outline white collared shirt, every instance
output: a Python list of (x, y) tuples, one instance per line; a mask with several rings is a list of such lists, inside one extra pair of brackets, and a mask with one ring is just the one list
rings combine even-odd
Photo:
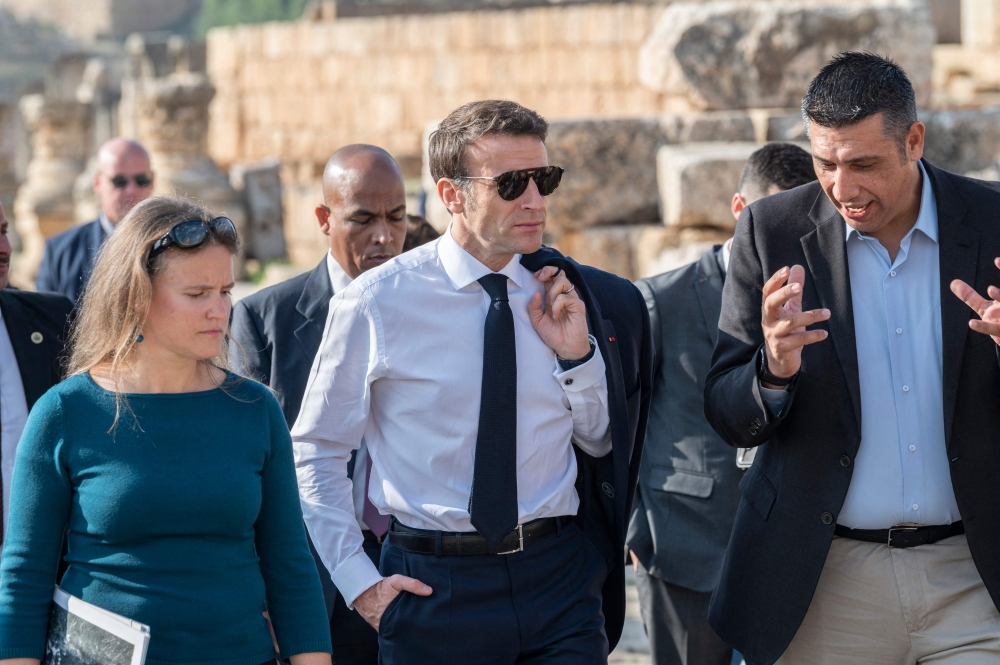
[[(363, 522), (367, 455), (367, 447), (363, 438), (355, 458), (354, 472), (352, 476), (352, 500), (356, 520), (363, 531), (370, 528)], [(326, 256), (326, 264), (334, 294), (339, 293), (347, 288), (353, 280), (329, 251)]]
[[(3, 525), (5, 530), (8, 522), (9, 499), (16, 448), (25, 425), (28, 414), (27, 404), (19, 368), (3, 317), (0, 310), (0, 470), (3, 487), (2, 497)], [(0, 543), (4, 534), (0, 533)]]
[[(373, 464), (369, 495), (376, 508), (411, 527), (458, 532), (474, 531), (468, 512), (479, 418), (485, 319), (491, 300), (476, 280), (493, 272), (460, 247), (449, 233), (362, 275), (332, 299), (325, 332), (292, 434), (302, 509), (312, 540), (349, 606), (364, 591), (383, 578), (362, 550), (362, 538), (353, 514), (346, 467), (351, 452), (365, 436)], [(598, 350), (588, 362), (563, 372), (554, 354), (533, 329), (528, 314), (528, 301), (545, 287), (514, 257), (500, 272), (508, 277), (509, 303), (514, 317), (517, 363), (517, 488), (519, 524), (543, 517), (576, 514), (580, 502), (574, 486), (577, 468), (572, 442), (591, 455), (603, 456), (612, 450), (604, 360)]]

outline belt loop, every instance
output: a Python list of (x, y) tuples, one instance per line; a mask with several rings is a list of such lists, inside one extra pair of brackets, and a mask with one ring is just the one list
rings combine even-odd
[(555, 519), (556, 533), (557, 537), (561, 535), (562, 521), (562, 517), (558, 515)]
[(462, 535), (460, 532), (456, 534), (456, 550), (457, 548), (456, 555), (458, 556), (462, 556)]
[(435, 556), (439, 557), (443, 556), (442, 549), (442, 532), (439, 530), (435, 532)]

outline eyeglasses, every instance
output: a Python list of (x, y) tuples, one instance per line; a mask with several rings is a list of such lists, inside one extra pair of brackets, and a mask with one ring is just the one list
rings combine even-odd
[[(152, 183), (152, 177), (147, 174), (140, 174), (134, 176), (132, 179), (138, 188), (148, 188)], [(124, 189), (128, 184), (130, 179), (128, 176), (119, 174), (111, 178), (112, 185), (117, 189)]]
[(231, 242), (235, 241), (237, 237), (237, 231), (233, 222), (228, 217), (218, 217), (209, 222), (199, 219), (187, 220), (174, 225), (166, 234), (154, 242), (150, 250), (147, 265), (151, 264), (153, 258), (160, 254), (170, 247), (175, 246), (180, 249), (193, 249), (203, 246), (209, 239), (210, 235), (214, 234), (218, 239)]
[(496, 181), (499, 196), (505, 201), (514, 201), (524, 193), (530, 179), (534, 179), (539, 193), (543, 196), (549, 196), (558, 186), (565, 169), (557, 166), (547, 166), (547, 167), (510, 171), (494, 177), (480, 176), (464, 176), (458, 179), (472, 180), (479, 179)]

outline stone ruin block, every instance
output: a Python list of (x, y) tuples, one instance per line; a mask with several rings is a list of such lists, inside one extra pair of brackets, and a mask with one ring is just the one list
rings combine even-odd
[(936, 40), (928, 6), (923, 0), (885, 0), (873, 3), (754, 3), (722, 2), (670, 4), (639, 52), (639, 77), (644, 86), (685, 102), (693, 109), (781, 108), (798, 106), (812, 77), (836, 54), (849, 50), (867, 50), (891, 56), (905, 69), (914, 85), (920, 106), (926, 106), (931, 92), (931, 54)]
[(940, 168), (959, 174), (985, 170), (995, 166), (1000, 155), (1000, 107), (977, 110), (924, 111), (918, 115), (926, 127), (924, 155), (929, 162)]
[(665, 225), (685, 227), (709, 226), (733, 229), (736, 225), (730, 207), (732, 196), (736, 192), (741, 173), (748, 157), (763, 144), (752, 142), (734, 142), (730, 143), (695, 143), (661, 148), (658, 154), (657, 173), (662, 210), (662, 218)]
[(285, 257), (287, 252), (283, 224), (281, 165), (277, 161), (270, 160), (259, 163), (235, 165), (230, 171), (230, 179), (235, 188), (242, 191), (247, 211), (248, 223), (244, 253), (248, 257), (264, 262)]

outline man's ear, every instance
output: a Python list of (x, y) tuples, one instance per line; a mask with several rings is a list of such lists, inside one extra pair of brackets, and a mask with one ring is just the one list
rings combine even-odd
[(731, 203), (731, 211), (736, 221), (738, 222), (743, 209), (747, 206), (744, 197), (738, 192), (733, 195)]
[(446, 178), (441, 178), (437, 183), (437, 191), (440, 199), (451, 214), (460, 214), (464, 213), (464, 193), (454, 180)]
[(330, 232), (330, 219), (331, 211), (325, 204), (321, 204), (316, 207), (315, 212), (321, 232), (325, 235), (329, 236)]
[(918, 161), (922, 158), (924, 150), (924, 144), (925, 126), (920, 122), (914, 122), (909, 129), (907, 137), (907, 151), (910, 161)]

